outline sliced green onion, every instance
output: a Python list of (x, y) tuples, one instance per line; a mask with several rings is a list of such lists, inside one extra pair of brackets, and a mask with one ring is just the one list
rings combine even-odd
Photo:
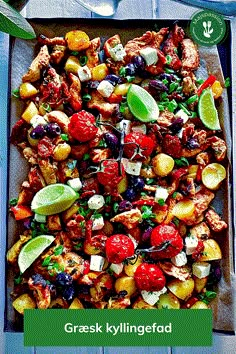
[(182, 86), (179, 86), (176, 88), (176, 92), (181, 93), (183, 89), (183, 87)]
[(180, 108), (188, 115), (189, 115), (190, 117), (191, 113), (186, 107), (183, 103), (180, 103), (178, 104), (179, 108)]
[(166, 85), (170, 82), (166, 79), (163, 79), (162, 82), (162, 83)]
[(173, 99), (174, 100), (170, 101), (167, 107), (170, 112), (174, 112), (174, 110), (178, 107), (178, 103)]
[(83, 161), (89, 160), (90, 159), (90, 155), (91, 154), (88, 153), (84, 154), (83, 159)]
[(165, 200), (163, 199), (158, 199), (158, 203), (160, 206), (164, 206), (165, 204)]
[(160, 104), (158, 104), (158, 107), (160, 111), (164, 111), (165, 108), (164, 105)]
[(135, 76), (128, 76), (126, 77), (127, 81), (128, 83), (129, 81), (129, 83), (135, 80)]
[(86, 102), (90, 101), (92, 97), (91, 96), (90, 94), (86, 94), (82, 96), (82, 100)]
[(119, 208), (119, 204), (116, 202), (115, 204), (114, 202), (113, 209), (116, 214), (117, 213)]
[(190, 118), (196, 118), (198, 116), (196, 112), (192, 111), (194, 112), (191, 112), (191, 114)]
[(173, 69), (165, 68), (165, 72), (171, 74), (175, 73), (175, 71)]
[(178, 83), (172, 82), (169, 87), (169, 93), (171, 93), (176, 90), (179, 85)]
[(63, 134), (60, 135), (61, 139), (65, 141), (69, 141), (69, 139), (68, 135), (63, 133)]
[(160, 100), (163, 101), (167, 99), (168, 101), (168, 96), (167, 92), (162, 92), (160, 95)]
[(231, 81), (229, 77), (228, 76), (225, 80), (224, 85), (225, 88), (227, 88), (231, 86)]
[(77, 51), (73, 51), (72, 50), (71, 55), (76, 56), (80, 53)]
[(121, 76), (125, 76), (126, 75), (126, 71), (125, 67), (121, 67), (119, 71), (119, 75)]
[(12, 92), (12, 96), (16, 97), (14, 98), (19, 98), (20, 96), (19, 89), (14, 89)]
[(16, 206), (18, 202), (18, 199), (16, 198), (12, 198), (11, 200), (10, 198), (9, 205), (12, 206)]
[(186, 102), (187, 104), (191, 104), (197, 101), (198, 101), (198, 95), (194, 95), (190, 97), (189, 97), (187, 101)]
[(81, 66), (85, 66), (87, 64), (88, 58), (87, 56), (81, 56), (79, 59), (79, 63), (80, 61)]
[(172, 61), (172, 57), (169, 55), (167, 55), (166, 58), (166, 64), (169, 65)]
[(49, 111), (50, 113), (52, 109), (51, 108), (50, 104), (45, 102), (45, 103), (42, 104), (42, 107), (45, 111), (49, 113)]
[(196, 82), (196, 83), (200, 85), (205, 81), (202, 79), (197, 79)]

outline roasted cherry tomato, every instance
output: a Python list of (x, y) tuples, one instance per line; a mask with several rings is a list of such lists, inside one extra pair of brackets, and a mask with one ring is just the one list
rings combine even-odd
[(161, 259), (166, 258), (170, 258), (175, 256), (179, 253), (180, 253), (183, 248), (183, 241), (179, 233), (175, 228), (174, 226), (170, 225), (159, 225), (153, 229), (150, 240), (152, 246), (156, 248), (155, 252), (152, 252), (152, 257)]
[(17, 205), (15, 206), (10, 208), (10, 209), (13, 213), (15, 218), (15, 220), (20, 220), (24, 219), (33, 215), (32, 211), (28, 206), (22, 205)]
[(90, 140), (94, 138), (95, 137), (98, 130), (99, 129), (95, 126), (96, 120), (95, 122), (95, 117), (90, 113), (84, 110), (80, 111), (80, 112), (73, 114), (70, 120), (68, 127), (69, 134), (75, 139), (81, 142), (85, 142)]
[(162, 271), (157, 265), (153, 264), (145, 263), (141, 263), (137, 268), (134, 274), (134, 278), (136, 285), (137, 286), (139, 290), (154, 291), (160, 291), (164, 287), (166, 282), (165, 277)]
[(155, 144), (155, 142), (149, 137), (141, 133), (137, 132), (134, 132), (127, 135), (126, 136), (124, 141), (125, 141), (124, 153), (128, 158), (141, 159), (145, 158), (150, 156), (154, 148)]
[(106, 255), (107, 258), (110, 263), (114, 263), (117, 264), (123, 262), (127, 257), (131, 257), (134, 253), (134, 245), (132, 240), (127, 236), (123, 234), (116, 234), (111, 236), (107, 239), (105, 247)]
[(98, 172), (97, 176), (99, 183), (105, 186), (109, 186), (111, 185), (116, 186), (121, 180), (124, 176), (124, 170), (123, 165), (119, 166), (119, 163), (115, 160), (104, 160), (102, 164), (102, 171)]

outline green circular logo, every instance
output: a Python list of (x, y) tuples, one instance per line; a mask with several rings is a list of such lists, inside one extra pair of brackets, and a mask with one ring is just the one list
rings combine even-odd
[(206, 46), (211, 46), (220, 43), (225, 36), (226, 32), (226, 24), (223, 16), (215, 12), (211, 11), (200, 11), (193, 16), (190, 25), (190, 32), (192, 37), (194, 41), (201, 45)]

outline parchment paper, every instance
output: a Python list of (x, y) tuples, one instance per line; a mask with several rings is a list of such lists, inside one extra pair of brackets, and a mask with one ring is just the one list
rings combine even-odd
[[(235, 285), (233, 241), (232, 187), (231, 148), (231, 119), (229, 111), (227, 92), (224, 90), (222, 103), (219, 108), (219, 112), (220, 118), (228, 148), (228, 177), (221, 189), (217, 194), (213, 204), (216, 209), (228, 223), (229, 227), (227, 230), (217, 235), (216, 240), (220, 245), (223, 255), (222, 263), (223, 276), (218, 289), (217, 297), (211, 304), (213, 311), (213, 327), (215, 331), (232, 332), (235, 330), (234, 319), (234, 303)], [(39, 20), (34, 19), (30, 21), (34, 28), (37, 34), (41, 33), (49, 37), (60, 36), (64, 36), (67, 31), (78, 28), (87, 32), (91, 39), (98, 36), (107, 38), (117, 33), (120, 34), (123, 44), (128, 40), (141, 35), (147, 30), (157, 30), (157, 28), (173, 26), (173, 21), (157, 20), (129, 20), (117, 21), (105, 19), (61, 19)], [(12, 41), (11, 70), (11, 91), (19, 86), (22, 76), (26, 71), (32, 60), (36, 54), (35, 49), (35, 45), (36, 41), (27, 41), (16, 39)], [(10, 147), (10, 155), (8, 176), (9, 178), (9, 199), (18, 195), (21, 183), (27, 178), (28, 166), (15, 147)], [(202, 61), (202, 70), (216, 75), (223, 84), (224, 80), (222, 72), (219, 55), (216, 47), (206, 48), (199, 48)], [(10, 297), (10, 293), (13, 288), (13, 280), (14, 276), (9, 268), (8, 271), (7, 289), (6, 300), (6, 318), (5, 329), (9, 331), (22, 331), (22, 322), (15, 314)], [(18, 120), (23, 110), (23, 104), (18, 100), (12, 98), (10, 104), (10, 118), (9, 122), (10, 128)], [(16, 224), (13, 219), (9, 217), (8, 234), (8, 249), (18, 238), (19, 230), (16, 230)], [(178, 23), (184, 27), (187, 25), (187, 21), (181, 21)]]

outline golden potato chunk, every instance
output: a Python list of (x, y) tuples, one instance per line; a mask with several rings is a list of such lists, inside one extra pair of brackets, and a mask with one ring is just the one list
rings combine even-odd
[(65, 38), (69, 49), (73, 51), (81, 51), (87, 49), (90, 45), (90, 41), (89, 37), (84, 31), (78, 30), (73, 30), (66, 33)]
[(36, 304), (34, 300), (30, 297), (30, 295), (26, 293), (21, 295), (13, 301), (13, 306), (16, 311), (23, 315), (25, 309), (34, 309), (36, 308)]

